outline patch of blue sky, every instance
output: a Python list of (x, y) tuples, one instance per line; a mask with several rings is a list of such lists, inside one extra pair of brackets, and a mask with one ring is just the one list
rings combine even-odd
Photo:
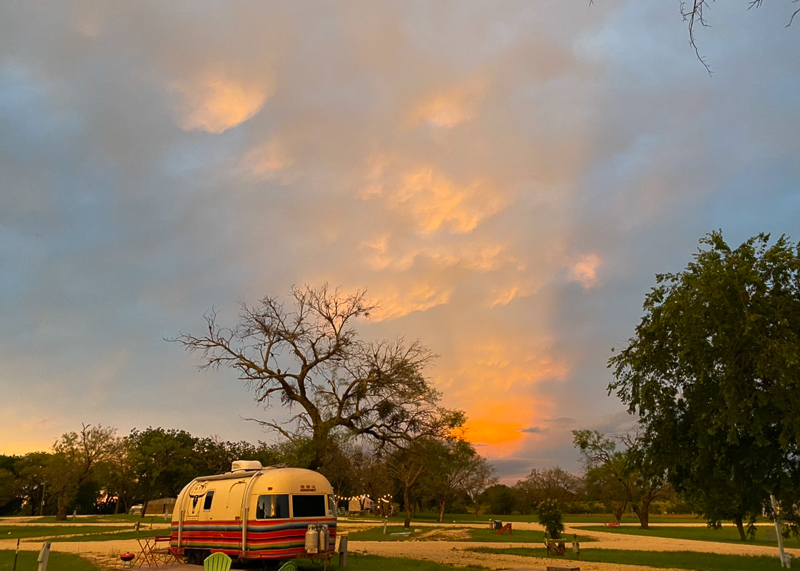
[(42, 161), (50, 161), (57, 156), (57, 149), (61, 146), (70, 146), (81, 133), (81, 123), (77, 115), (57, 105), (47, 85), (36, 81), (28, 69), (17, 65), (0, 66), (0, 152), (21, 163), (30, 163)]
[(762, 232), (771, 233), (774, 238), (784, 233), (795, 242), (800, 241), (800, 220), (797, 215), (800, 210), (800, 189), (797, 184), (800, 176), (796, 162), (789, 157), (777, 157), (773, 160), (763, 162), (746, 169), (733, 172), (720, 181), (719, 188), (707, 197), (706, 202), (701, 208), (706, 211), (711, 229), (721, 228), (729, 243), (737, 245), (752, 236)]
[[(242, 124), (219, 134), (200, 132), (191, 132), (178, 139), (169, 146), (161, 159), (160, 168), (165, 175), (177, 178), (187, 178), (194, 179), (198, 174), (205, 175), (204, 180), (209, 176), (234, 164), (237, 158), (241, 156), (243, 148), (246, 142), (245, 128)], [(172, 190), (180, 190), (182, 187), (173, 187)]]

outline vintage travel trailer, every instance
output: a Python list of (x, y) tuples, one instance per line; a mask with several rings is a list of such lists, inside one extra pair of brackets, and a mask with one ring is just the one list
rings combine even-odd
[(172, 517), (170, 549), (176, 556), (183, 557), (187, 562), (200, 564), (212, 552), (224, 552), (236, 560), (286, 560), (302, 557), (329, 559), (334, 549), (336, 532), (336, 509), (332, 486), (323, 475), (310, 470), (280, 466), (262, 467), (259, 461), (235, 461), (232, 466), (232, 471), (221, 475), (199, 477), (191, 481), (179, 494)]

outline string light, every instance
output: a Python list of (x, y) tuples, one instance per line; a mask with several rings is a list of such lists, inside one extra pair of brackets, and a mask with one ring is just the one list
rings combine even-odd
[[(343, 501), (363, 500), (374, 501), (367, 494), (363, 494), (355, 496), (343, 496), (335, 495), (335, 499)], [(386, 494), (386, 495), (379, 497), (377, 501), (381, 502), (390, 503), (392, 498), (392, 494)]]

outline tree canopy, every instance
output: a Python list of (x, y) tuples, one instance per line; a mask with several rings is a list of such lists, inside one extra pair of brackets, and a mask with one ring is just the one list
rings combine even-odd
[(711, 522), (734, 518), (744, 539), (743, 520), (760, 513), (771, 493), (784, 501), (784, 513), (798, 513), (790, 504), (800, 481), (800, 257), (798, 247), (782, 236), (772, 244), (768, 234), (759, 234), (733, 249), (724, 241), (721, 231), (707, 234), (693, 260), (682, 273), (657, 275), (657, 284), (644, 299), (645, 314), (626, 347), (608, 361), (616, 379), (609, 386), (640, 418), (646, 444), (654, 458), (661, 462), (673, 483), (697, 503)]
[(182, 334), (176, 340), (188, 350), (202, 354), (202, 368), (232, 367), (254, 391), (256, 400), (268, 408), (275, 398), (295, 414), (289, 421), (259, 420), (263, 425), (292, 440), (307, 437), (316, 447), (310, 468), (321, 466), (325, 446), (337, 431), (345, 431), (352, 435), (369, 437), (380, 443), (399, 443), (421, 435), (442, 436), (464, 421), (463, 413), (448, 410), (439, 405), (440, 395), (423, 374), (434, 355), (418, 341), (407, 343), (402, 340), (369, 342), (361, 340), (354, 326), (356, 319), (368, 317), (375, 307), (361, 290), (348, 295), (324, 285), (318, 288), (307, 287), (291, 289), (291, 306), (287, 308), (278, 297), (265, 297), (254, 308), (242, 303), (238, 324), (231, 329), (220, 327), (214, 311), (206, 315), (207, 329), (203, 335)]

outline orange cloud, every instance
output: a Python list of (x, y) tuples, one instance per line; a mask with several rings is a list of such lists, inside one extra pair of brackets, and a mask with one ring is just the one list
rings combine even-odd
[(419, 252), (390, 252), (390, 237), (387, 233), (372, 240), (363, 242), (360, 246), (360, 250), (365, 253), (364, 259), (368, 266), (377, 271), (389, 269), (396, 271), (403, 271), (412, 267)]
[(402, 184), (393, 195), (392, 202), (395, 207), (407, 210), (420, 227), (424, 234), (430, 234), (444, 227), (456, 233), (467, 233), (475, 229), (481, 220), (498, 211), (503, 205), (492, 189), (482, 182), (474, 182), (467, 186), (458, 186), (440, 173), (435, 172), (432, 168), (422, 168), (415, 172), (407, 173), (403, 176)]
[(465, 234), (474, 230), (482, 220), (502, 210), (507, 205), (507, 199), (488, 180), (475, 180), (465, 185), (457, 183), (432, 167), (425, 166), (406, 169), (393, 167), (390, 157), (379, 156), (373, 158), (370, 172), (367, 177), (367, 182), (360, 190), (359, 196), (367, 201), (384, 199), (388, 208), (400, 212), (409, 218), (423, 235), (429, 235), (441, 230), (446, 230), (458, 234)]
[(210, 74), (194, 81), (174, 83), (172, 87), (180, 95), (180, 102), (177, 109), (179, 125), (186, 131), (198, 130), (214, 133), (221, 133), (244, 122), (258, 113), (273, 91), (268, 81), (245, 81), (234, 79), (223, 74)]
[(473, 240), (468, 243), (438, 244), (427, 241), (398, 244), (387, 233), (370, 240), (362, 242), (358, 248), (365, 254), (364, 261), (372, 269), (378, 271), (384, 270), (403, 271), (412, 268), (416, 261), (424, 258), (440, 268), (447, 268), (457, 266), (479, 272), (488, 272), (507, 264), (517, 265), (518, 261), (508, 253), (506, 245), (492, 242), (484, 243)]
[(281, 171), (292, 164), (292, 162), (282, 144), (276, 140), (272, 140), (248, 152), (242, 160), (241, 165), (242, 170), (250, 176), (256, 179), (268, 179), (273, 178)]
[[(502, 307), (507, 305), (516, 299), (526, 297), (535, 294), (541, 286), (537, 279), (527, 278), (505, 285), (494, 287), (490, 294), (491, 300), (488, 305), (491, 307)], [(518, 262), (517, 269), (524, 270), (524, 263)]]
[(414, 312), (426, 310), (449, 302), (452, 292), (449, 288), (438, 288), (425, 283), (420, 283), (408, 288), (393, 288), (374, 295), (379, 307), (373, 314), (374, 320), (379, 322), (398, 318)]
[(413, 128), (425, 123), (438, 127), (449, 129), (474, 118), (484, 94), (486, 87), (486, 82), (480, 78), (474, 78), (466, 83), (433, 93), (425, 98), (417, 104), (406, 119), (405, 124)]
[(597, 275), (597, 271), (601, 264), (600, 258), (595, 254), (588, 254), (579, 258), (572, 267), (571, 272), (571, 279), (582, 284), (585, 289), (589, 289), (595, 287), (598, 281)]

